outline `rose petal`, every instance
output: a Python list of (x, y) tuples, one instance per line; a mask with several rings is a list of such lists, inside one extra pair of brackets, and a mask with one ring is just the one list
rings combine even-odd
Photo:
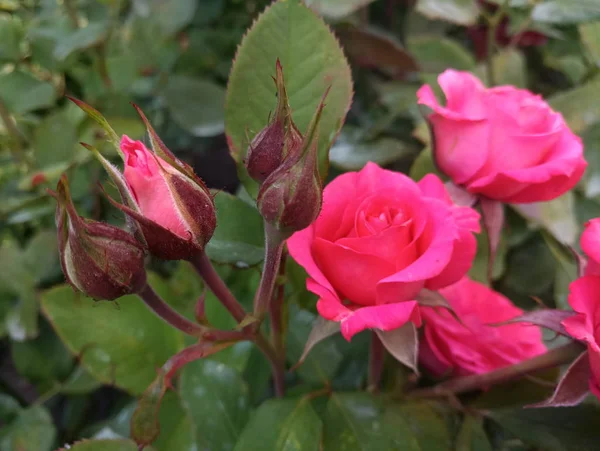
[(594, 319), (598, 306), (598, 299), (600, 299), (600, 277), (594, 276), (584, 276), (571, 283), (569, 287), (569, 292), (568, 301), (572, 308), (579, 314), (562, 321), (562, 324), (570, 335), (577, 339), (586, 341), (588, 343), (595, 343), (594, 330)]
[[(581, 237), (581, 247), (584, 252), (589, 258), (588, 266), (586, 269), (586, 275), (599, 275), (597, 271), (600, 270), (600, 218), (589, 220), (585, 225), (585, 229)], [(594, 265), (590, 265), (590, 263), (595, 263)]]
[(374, 255), (359, 252), (322, 239), (317, 237), (314, 241), (312, 249), (314, 258), (320, 268), (333, 287), (345, 298), (360, 305), (374, 305), (376, 301), (376, 286), (379, 281), (393, 273), (395, 269), (394, 265)]

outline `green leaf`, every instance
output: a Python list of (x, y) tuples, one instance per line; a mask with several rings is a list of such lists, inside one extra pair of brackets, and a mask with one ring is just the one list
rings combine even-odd
[[(56, 451), (138, 451), (138, 447), (133, 441), (125, 439), (97, 439), (93, 440), (84, 440), (73, 444), (65, 448), (61, 448)], [(145, 451), (149, 451), (152, 449), (146, 446)]]
[(182, 127), (194, 136), (201, 137), (207, 137), (217, 135), (224, 131), (224, 113), (223, 108), (225, 97), (225, 93), (222, 87), (212, 82), (183, 75), (173, 75), (169, 77), (165, 92), (166, 105), (174, 120)]
[(158, 22), (161, 28), (166, 35), (171, 35), (183, 28), (192, 21), (197, 7), (198, 0), (143, 0), (136, 3), (137, 7), (136, 9), (139, 16), (146, 18), (152, 18)]
[[(329, 383), (334, 376), (343, 358), (343, 355), (333, 340), (326, 340), (315, 345), (302, 364), (295, 372), (305, 381), (316, 384)], [(289, 324), (286, 344), (287, 349), (286, 356), (288, 362), (292, 365), (296, 364), (300, 359), (303, 353), (304, 348), (316, 319), (317, 316), (305, 310), (301, 310), (292, 304), (289, 310)]]
[(233, 369), (209, 359), (192, 362), (184, 368), (181, 375), (180, 388), (181, 395), (187, 408), (195, 424), (198, 443), (201, 449), (216, 449), (231, 450), (238, 439), (242, 430), (248, 419), (249, 408), (248, 388), (237, 372)]
[(0, 96), (6, 104), (7, 108), (13, 113), (20, 114), (41, 108), (49, 107), (54, 104), (56, 94), (53, 86), (48, 82), (42, 81), (27, 72), (17, 70), (4, 74), (0, 74)]
[(416, 58), (423, 71), (436, 73), (440, 73), (449, 68), (453, 68), (459, 70), (473, 70), (476, 65), (475, 59), (470, 52), (456, 41), (448, 38), (437, 36), (426, 36), (421, 35), (414, 37), (408, 37), (408, 41), (407, 46), (412, 55)]
[(306, 0), (306, 5), (325, 17), (333, 19), (338, 19), (351, 14), (361, 8), (365, 7), (375, 0)]
[(421, 151), (413, 163), (410, 170), (409, 175), (413, 180), (418, 181), (422, 179), (426, 174), (432, 173), (440, 176), (441, 174), (438, 170), (434, 163), (431, 148), (428, 146)]
[(598, 67), (600, 64), (600, 22), (596, 22), (587, 24), (583, 24), (578, 27), (581, 38), (589, 54)]
[[(471, 268), (468, 273), (470, 278), (484, 284), (489, 285), (488, 273), (489, 259), (489, 247), (487, 233), (484, 227), (481, 232), (475, 235), (477, 242), (477, 252)], [(506, 231), (500, 241), (494, 260), (492, 275), (493, 280), (497, 279), (502, 276), (506, 268), (506, 255), (508, 250)]]
[(4, 426), (0, 432), (0, 449), (3, 451), (51, 451), (56, 434), (56, 431), (49, 413), (46, 409), (40, 406), (34, 406), (22, 411), (10, 424)]
[(262, 262), (264, 254), (264, 241), (263, 220), (256, 209), (239, 198), (224, 192), (220, 192), (214, 198), (217, 214), (217, 227), (213, 236), (206, 247), (207, 254), (211, 260), (221, 263), (235, 264), (239, 266), (250, 266)]
[(180, 332), (172, 328), (157, 317), (135, 296), (124, 296), (116, 302), (97, 302), (76, 293), (69, 286), (58, 286), (41, 294), (42, 310), (60, 337), (70, 350), (80, 356), (82, 365), (97, 379), (108, 384), (113, 384), (133, 394), (140, 394), (156, 376), (156, 369), (183, 346), (183, 338)]
[(324, 426), (323, 447), (324, 451), (372, 451), (399, 449), (410, 451), (435, 451), (450, 450), (452, 445), (448, 427), (441, 413), (436, 410), (434, 403), (420, 402), (404, 403), (385, 405), (382, 399), (376, 398), (366, 393), (334, 393), (329, 400), (324, 417)]
[(175, 393), (171, 392), (167, 392), (162, 401), (159, 414), (160, 434), (157, 439), (151, 446), (158, 451), (197, 451), (197, 447), (194, 426), (192, 421), (191, 414), (183, 405), (181, 398)]
[(598, 431), (600, 427), (600, 409), (597, 405), (589, 404), (582, 404), (576, 407), (528, 409), (505, 409), (489, 412), (489, 416), (503, 427), (527, 444), (545, 451), (594, 451), (598, 449)]
[(551, 107), (561, 113), (574, 133), (580, 133), (589, 126), (600, 121), (600, 112), (597, 107), (598, 103), (598, 94), (600, 91), (600, 76), (595, 78), (580, 86), (574, 88), (570, 90), (561, 92), (549, 98), (548, 101)]
[(541, 226), (552, 234), (559, 242), (569, 245), (574, 245), (579, 235), (579, 225), (576, 219), (575, 212), (575, 200), (573, 192), (568, 192), (552, 201), (527, 204), (514, 205), (513, 207), (532, 224)]
[(2, 13), (4, 14), (0, 14), (0, 61), (4, 60), (11, 61), (17, 61), (20, 57), (20, 46), (23, 36), (23, 26), (18, 17)]
[(47, 279), (55, 278), (61, 272), (60, 268), (56, 230), (43, 230), (39, 232), (31, 239), (22, 255), (23, 263), (29, 272), (35, 279), (39, 283)]
[(578, 0), (574, 2), (570, 0), (551, 0), (536, 4), (532, 12), (532, 18), (534, 21), (558, 24), (570, 24), (588, 22), (596, 20), (600, 18), (600, 3), (596, 0)]
[(63, 61), (73, 53), (77, 51), (89, 48), (100, 43), (104, 40), (108, 30), (108, 22), (91, 22), (69, 34), (61, 37), (57, 42), (54, 52), (54, 57), (59, 61)]
[(72, 121), (63, 111), (58, 110), (45, 117), (40, 124), (36, 127), (33, 142), (33, 149), (36, 166), (40, 169), (57, 163), (70, 161), (74, 156), (78, 149), (77, 142), (78, 138), (77, 133), (77, 124)]
[(252, 451), (262, 449), (276, 451), (320, 451), (320, 447), (322, 428), (321, 420), (312, 407), (309, 397), (293, 399), (271, 399), (261, 405), (243, 431), (234, 449), (236, 451)]
[(270, 113), (274, 111), (276, 103), (275, 88), (272, 78), (275, 74), (275, 62), (278, 57), (283, 67), (287, 91), (295, 122), (303, 134), (327, 87), (331, 86), (321, 121), (319, 133), (319, 168), (322, 177), (326, 176), (329, 150), (342, 126), (352, 98), (352, 82), (349, 66), (336, 39), (324, 22), (298, 0), (280, 0), (271, 5), (256, 21), (243, 40), (238, 50), (229, 79), (225, 108), (225, 127), (232, 154), (239, 163), (247, 150), (242, 148), (247, 132), (250, 139), (265, 127)]
[(415, 9), (429, 19), (442, 20), (465, 26), (474, 25), (479, 14), (477, 3), (470, 0), (419, 0)]
[(94, 391), (102, 385), (100, 381), (93, 377), (86, 369), (81, 366), (77, 366), (62, 385), (61, 390), (62, 393), (79, 395), (88, 393)]
[[(25, 377), (30, 381), (39, 385), (41, 392), (46, 391), (51, 389), (68, 376), (73, 365), (73, 360), (71, 355), (60, 340), (53, 332), (46, 323), (42, 323), (41, 332), (35, 339), (22, 342), (17, 342), (13, 341), (11, 344), (11, 353), (15, 367), (21, 376)], [(52, 355), (52, 359), (47, 357)]]
[(401, 158), (412, 154), (413, 150), (401, 141), (394, 138), (383, 137), (370, 142), (361, 142), (356, 140), (351, 131), (345, 132), (345, 130), (332, 148), (330, 154), (330, 160), (332, 165), (346, 171), (353, 171), (362, 169), (367, 162), (374, 162), (381, 166), (387, 165)]
[(493, 449), (484, 430), (482, 420), (471, 415), (466, 415), (464, 419), (456, 440), (456, 451), (493, 451)]

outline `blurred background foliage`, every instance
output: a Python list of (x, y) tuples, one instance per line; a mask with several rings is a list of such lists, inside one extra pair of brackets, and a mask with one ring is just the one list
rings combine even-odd
[[(249, 305), (260, 276), (257, 266), (262, 258), (262, 222), (247, 194), (239, 189), (235, 164), (229, 156), (224, 135), (224, 102), (227, 79), (238, 43), (269, 0), (0, 0), (0, 426), (1, 451), (48, 451), (83, 438), (127, 438), (136, 396), (152, 381), (159, 366), (186, 343), (184, 337), (152, 316), (137, 300), (124, 298), (115, 303), (87, 303), (64, 284), (57, 257), (53, 202), (46, 192), (66, 170), (81, 215), (120, 224), (123, 218), (102, 198), (98, 184), (107, 182), (102, 168), (78, 142), (87, 142), (112, 155), (100, 128), (63, 96), (76, 96), (101, 111), (117, 131), (142, 140), (144, 129), (130, 102), (140, 105), (169, 148), (193, 165), (211, 188), (231, 192), (217, 195), (220, 225), (207, 251), (239, 299)], [(351, 64), (355, 83), (355, 98), (345, 126), (331, 153), (330, 178), (373, 161), (417, 178), (434, 171), (428, 132), (415, 103), (415, 92), (423, 82), (435, 84), (437, 75), (447, 68), (471, 71), (486, 80), (486, 64), (493, 60), (497, 84), (510, 84), (542, 94), (584, 140), (589, 170), (577, 189), (552, 202), (509, 209), (507, 227), (493, 272), (493, 285), (525, 309), (540, 303), (566, 309), (567, 288), (577, 271), (570, 249), (576, 247), (583, 222), (600, 214), (600, 3), (596, 0), (417, 0), (309, 0), (308, 4), (329, 21)], [(318, 344), (303, 366), (287, 376), (297, 400), (261, 402), (268, 397), (269, 366), (247, 342), (185, 368), (177, 391), (168, 394), (161, 412), (162, 434), (153, 447), (159, 451), (268, 449), (274, 428), (299, 437), (305, 449), (318, 449), (317, 433), (324, 426), (323, 449), (334, 450), (346, 438), (350, 449), (388, 449), (385, 444), (376, 447), (380, 419), (394, 419), (393, 443), (415, 443), (414, 449), (432, 450), (543, 449), (594, 449), (600, 418), (596, 404), (546, 413), (511, 408), (547, 395), (549, 388), (528, 381), (492, 390), (474, 401), (481, 408), (497, 408), (485, 424), (475, 416), (454, 414), (441, 405), (422, 402), (390, 404), (364, 393), (351, 393), (364, 385), (367, 342), (365, 333), (348, 343), (339, 337)], [(286, 295), (289, 300), (287, 348), (291, 366), (298, 360), (315, 317), (313, 296), (305, 291), (303, 270), (288, 260)], [(203, 290), (186, 264), (151, 262), (153, 286), (181, 312), (193, 318), (193, 303)], [(387, 389), (398, 393), (409, 380), (400, 366), (390, 361), (386, 371)], [(234, 327), (220, 304), (209, 295), (206, 314), (216, 327)], [(471, 277), (486, 282), (486, 238), (483, 233)], [(503, 2), (507, 15), (494, 34), (488, 32), (485, 19)], [(308, 394), (325, 385), (336, 390), (328, 401)], [(569, 424), (585, 419), (585, 428), (574, 433)], [(112, 449), (130, 449), (126, 442), (112, 442)], [(245, 447), (234, 446), (242, 436)]]

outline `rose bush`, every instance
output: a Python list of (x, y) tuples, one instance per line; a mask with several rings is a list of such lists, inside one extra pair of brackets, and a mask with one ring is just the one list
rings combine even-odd
[(581, 238), (581, 246), (588, 258), (584, 277), (578, 279), (570, 284), (568, 302), (578, 315), (565, 319), (562, 323), (567, 332), (574, 338), (584, 342), (587, 346), (591, 372), (589, 383), (590, 390), (600, 399), (600, 217), (588, 222)]
[(524, 312), (501, 294), (482, 284), (465, 277), (458, 282), (440, 290), (461, 322), (456, 319), (447, 309), (434, 307), (421, 307), (421, 313), (424, 323), (424, 335), (420, 345), (420, 363), (437, 376), (447, 375), (458, 376), (483, 373), (522, 361), (545, 352), (546, 348), (542, 341), (542, 335), (539, 327), (526, 324), (510, 324), (499, 326), (492, 326), (520, 315)]
[(419, 104), (425, 105), (434, 111), (429, 117), (433, 131), (435, 160), (440, 168), (458, 185), (464, 186), (469, 192), (507, 203), (525, 203), (551, 200), (571, 189), (581, 178), (586, 167), (581, 139), (572, 133), (560, 113), (555, 112), (541, 97), (528, 91), (510, 86), (502, 86), (486, 89), (478, 79), (469, 73), (452, 70), (446, 70), (437, 78), (446, 98), (446, 106), (439, 104), (430, 85), (422, 86), (417, 94)]
[(307, 288), (320, 297), (316, 308), (325, 319), (340, 322), (343, 335), (348, 339), (365, 328), (393, 330), (410, 321), (420, 325), (420, 315), (415, 297), (422, 288), (438, 289), (458, 281), (470, 268), (476, 249), (476, 242), (472, 232), (479, 232), (479, 216), (473, 209), (454, 206), (440, 179), (433, 175), (428, 175), (417, 183), (402, 174), (383, 169), (370, 162), (361, 171), (342, 174), (324, 188), (322, 211), (316, 221), (309, 227), (293, 235), (288, 241), (289, 254), (308, 271)]

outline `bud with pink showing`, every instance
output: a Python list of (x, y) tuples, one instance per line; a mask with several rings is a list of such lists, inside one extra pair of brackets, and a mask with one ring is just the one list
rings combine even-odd
[(146, 284), (146, 275), (144, 267), (144, 249), (141, 243), (130, 234), (119, 228), (105, 223), (84, 219), (77, 214), (69, 193), (67, 177), (63, 175), (58, 184), (56, 192), (51, 192), (57, 201), (56, 218), (61, 265), (67, 281), (72, 287), (97, 300), (112, 300), (127, 294), (139, 292)]
[(216, 226), (216, 215), (213, 199), (207, 187), (189, 165), (181, 161), (169, 150), (158, 136), (141, 110), (134, 105), (146, 125), (152, 145), (152, 150), (148, 149), (141, 141), (135, 141), (126, 136), (119, 138), (98, 111), (80, 101), (71, 99), (98, 122), (108, 132), (110, 139), (124, 160), (125, 166), (123, 174), (90, 145), (83, 145), (92, 151), (105, 168), (120, 192), (123, 205), (109, 198), (112, 203), (130, 218), (130, 222), (141, 240), (145, 242), (150, 253), (160, 258), (170, 260), (188, 259), (202, 251), (212, 235)]
[(264, 181), (258, 194), (257, 203), (258, 209), (265, 220), (276, 228), (285, 236), (305, 228), (315, 221), (321, 209), (323, 189), (318, 169), (318, 128), (328, 90), (317, 108), (309, 126), (307, 132), (302, 141), (297, 147), (291, 149), (281, 165)]
[(277, 88), (277, 105), (275, 113), (267, 126), (256, 135), (250, 144), (247, 153), (245, 162), (249, 175), (260, 184), (280, 166), (282, 162), (289, 152), (300, 144), (302, 137), (292, 120), (290, 108), (284, 82), (283, 70), (278, 58), (276, 64), (276, 76), (274, 80)]

